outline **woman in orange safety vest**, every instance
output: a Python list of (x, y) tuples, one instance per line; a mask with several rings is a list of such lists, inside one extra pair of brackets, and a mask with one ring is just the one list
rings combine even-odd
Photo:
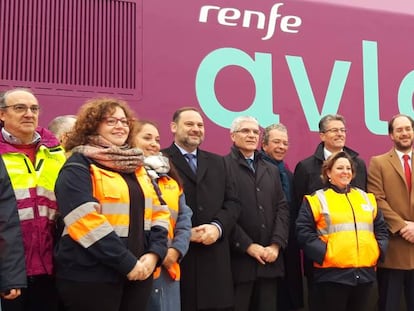
[(125, 102), (117, 99), (104, 98), (90, 100), (81, 108), (74, 128), (67, 140), (65, 146), (72, 154), (60, 172), (55, 189), (59, 211), (64, 219), (64, 230), (55, 251), (57, 287), (66, 311), (88, 311), (92, 310), (111, 311), (145, 310), (152, 288), (152, 275), (157, 265), (162, 263), (167, 251), (167, 239), (170, 215), (167, 207), (161, 203), (154, 187), (144, 167), (142, 150), (134, 147), (135, 122), (133, 122), (133, 114)]
[(189, 245), (192, 224), (191, 222), (192, 210), (186, 205), (182, 187), (178, 174), (171, 164), (168, 159), (160, 154), (160, 137), (159, 132), (156, 126), (153, 122), (140, 120), (138, 123), (138, 130), (135, 141), (137, 147), (142, 149), (146, 158), (144, 162), (149, 173), (155, 184), (159, 190), (160, 200), (165, 202), (168, 206), (170, 211), (170, 216), (168, 238), (168, 249), (167, 254), (161, 266), (155, 271), (153, 287), (147, 311), (180, 311), (180, 269), (179, 262), (187, 252)]

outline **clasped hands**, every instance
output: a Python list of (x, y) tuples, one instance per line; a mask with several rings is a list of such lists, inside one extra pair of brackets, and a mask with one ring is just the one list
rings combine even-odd
[(191, 228), (191, 242), (200, 243), (204, 244), (205, 245), (210, 245), (216, 242), (219, 238), (220, 234), (219, 230), (216, 225), (210, 224), (204, 224), (199, 226)]
[(251, 243), (253, 244), (250, 244), (246, 251), (250, 256), (254, 258), (260, 263), (264, 265), (267, 263), (273, 263), (277, 259), (279, 255), (279, 251), (280, 247), (276, 244), (272, 244), (266, 247), (256, 243)]
[(414, 243), (414, 222), (410, 221), (405, 221), (406, 225), (400, 231), (400, 235), (406, 240), (411, 243)]
[(128, 280), (133, 281), (140, 281), (145, 280), (149, 277), (151, 276), (155, 269), (158, 259), (158, 255), (157, 255), (153, 253), (147, 253), (142, 256), (138, 259), (136, 264), (134, 267), (127, 275)]

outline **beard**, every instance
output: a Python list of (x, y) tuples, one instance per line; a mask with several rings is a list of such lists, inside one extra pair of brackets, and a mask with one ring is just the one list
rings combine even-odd
[(395, 147), (398, 150), (404, 152), (412, 149), (413, 143), (413, 139), (411, 139), (409, 143), (406, 143), (402, 144), (402, 143), (398, 141), (394, 141)]

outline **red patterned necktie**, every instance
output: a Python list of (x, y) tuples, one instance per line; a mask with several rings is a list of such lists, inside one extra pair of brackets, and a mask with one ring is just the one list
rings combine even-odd
[(407, 184), (407, 186), (410, 193), (411, 190), (411, 169), (409, 164), (410, 156), (405, 154), (404, 156), (403, 154), (404, 166), (404, 171)]

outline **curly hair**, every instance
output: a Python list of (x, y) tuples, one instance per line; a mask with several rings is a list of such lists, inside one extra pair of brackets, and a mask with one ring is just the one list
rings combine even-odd
[(77, 120), (73, 129), (70, 133), (64, 147), (68, 152), (77, 146), (87, 144), (89, 136), (97, 135), (97, 131), (100, 124), (105, 117), (114, 113), (117, 107), (121, 108), (125, 113), (127, 119), (130, 120), (129, 125), (130, 131), (126, 143), (132, 147), (134, 144), (134, 139), (136, 131), (136, 125), (134, 112), (131, 110), (126, 102), (122, 100), (114, 98), (95, 98), (87, 101), (80, 108), (77, 116)]

